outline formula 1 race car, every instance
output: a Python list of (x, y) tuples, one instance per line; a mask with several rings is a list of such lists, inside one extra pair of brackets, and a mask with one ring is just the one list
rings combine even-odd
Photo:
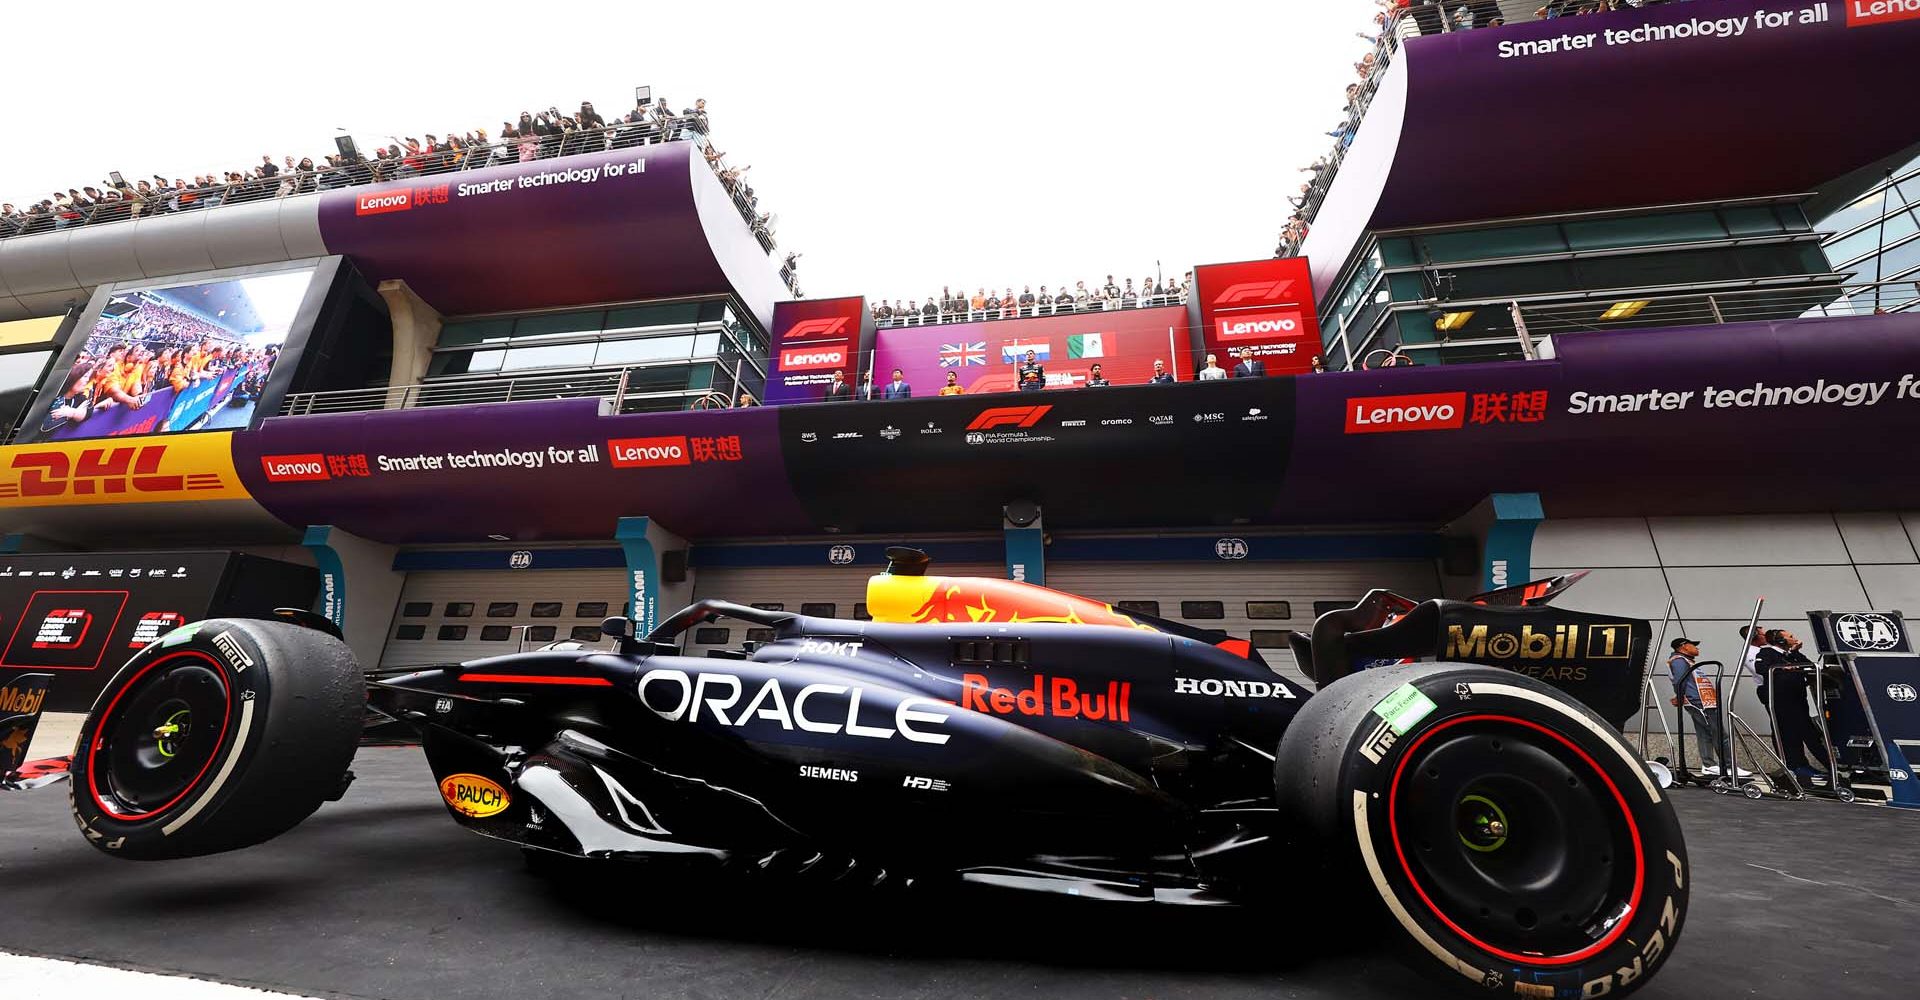
[[(365, 720), (416, 730), (452, 818), (472, 831), (520, 845), (534, 864), (567, 858), (709, 864), (742, 876), (829, 880), (845, 885), (966, 882), (1111, 900), (1194, 905), (1359, 899), (1414, 966), (1479, 993), (1595, 997), (1637, 990), (1669, 958), (1686, 917), (1688, 856), (1670, 801), (1615, 727), (1638, 704), (1647, 625), (1547, 607), (1567, 577), (1456, 601), (1413, 602), (1379, 590), (1293, 639), (1296, 662), (1319, 691), (1270, 669), (1249, 642), (1020, 582), (928, 576), (925, 555), (898, 547), (868, 588), (869, 621), (832, 620), (702, 600), (638, 638), (625, 618), (603, 623), (612, 651), (571, 645), (369, 677), (326, 620), (298, 611), (277, 620), (216, 619), (182, 626), (136, 654), (102, 693), (82, 727), (70, 769), (73, 813), (83, 835), (106, 854), (129, 859), (180, 858), (245, 847), (279, 835), (343, 792)], [(722, 616), (772, 630), (773, 640), (697, 658), (679, 654), (676, 636)]]

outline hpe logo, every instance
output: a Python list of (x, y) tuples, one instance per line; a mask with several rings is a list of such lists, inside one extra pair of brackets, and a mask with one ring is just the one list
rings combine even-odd
[[(1053, 408), (1049, 405), (991, 408), (980, 413), (968, 426), (968, 431), (983, 431), (1005, 426), (1011, 426), (1024, 429), (1033, 427)], [(969, 443), (974, 443), (972, 435), (968, 436)]]
[(1262, 302), (1278, 300), (1285, 296), (1295, 283), (1293, 279), (1282, 279), (1272, 281), (1235, 283), (1224, 290), (1214, 300), (1214, 306), (1223, 306), (1255, 301)]
[(844, 333), (850, 320), (846, 317), (830, 317), (802, 321), (789, 328), (782, 338), (784, 342), (812, 338), (822, 338)]

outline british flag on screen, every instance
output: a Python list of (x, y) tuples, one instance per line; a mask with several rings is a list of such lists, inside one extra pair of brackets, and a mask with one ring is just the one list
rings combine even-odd
[(967, 365), (986, 365), (985, 342), (968, 342), (966, 343), (946, 343), (941, 346), (939, 363), (941, 367), (957, 368)]

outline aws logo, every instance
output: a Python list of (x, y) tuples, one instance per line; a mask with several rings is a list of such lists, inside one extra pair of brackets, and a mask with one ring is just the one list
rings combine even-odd
[(502, 812), (511, 804), (510, 796), (501, 785), (483, 776), (467, 773), (450, 775), (440, 782), (440, 790), (444, 800), (454, 811), (471, 818), (485, 818)]
[[(28, 502), (111, 503), (157, 499), (163, 496), (185, 500), (177, 494), (224, 490), (228, 486), (218, 472), (163, 473), (171, 444), (154, 444), (142, 446), (111, 446), (22, 449), (10, 455), (6, 468), (18, 478), (0, 481), (0, 501), (15, 499)], [(225, 434), (220, 443), (224, 451)]]
[(1251, 302), (1263, 302), (1278, 301), (1287, 295), (1295, 283), (1294, 279), (1281, 279), (1270, 281), (1236, 283), (1223, 290), (1214, 300), (1214, 306), (1225, 306)]
[(1032, 428), (1053, 408), (1049, 405), (998, 407), (988, 409), (980, 413), (966, 428), (971, 431), (982, 431), (1003, 427)]

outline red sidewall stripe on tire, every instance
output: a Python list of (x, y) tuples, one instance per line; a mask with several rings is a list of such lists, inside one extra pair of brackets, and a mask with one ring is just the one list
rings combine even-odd
[[(87, 777), (89, 794), (93, 802), (111, 819), (121, 822), (137, 822), (163, 813), (177, 804), (197, 788), (223, 747), (228, 723), (231, 719), (235, 692), (233, 681), (222, 664), (214, 657), (197, 650), (184, 650), (158, 658), (144, 667), (117, 691), (100, 717), (100, 723), (93, 732), (88, 753)], [(178, 659), (196, 659), (215, 666), (227, 688), (227, 700), (215, 747), (194, 777), (182, 791), (159, 807), (143, 813), (129, 815), (116, 812), (100, 793), (97, 784), (98, 769), (95, 762), (100, 746), (100, 732), (112, 719), (112, 713), (121, 697), (135, 686), (142, 677), (155, 668)]]
[[(1590, 755), (1560, 733), (1536, 723), (1510, 716), (1490, 714), (1477, 714), (1448, 719), (1423, 733), (1407, 748), (1395, 770), (1389, 792), (1388, 807), (1389, 834), (1403, 871), (1422, 903), (1450, 929), (1475, 947), (1498, 957), (1521, 964), (1553, 966), (1572, 964), (1589, 958), (1613, 944), (1625, 932), (1633, 914), (1638, 911), (1645, 880), (1644, 852), (1638, 826), (1623, 796), (1614, 782)], [(1398, 835), (1396, 812), (1400, 779), (1407, 765), (1421, 745), (1436, 734), (1454, 726), (1473, 721), (1490, 721), (1514, 724), (1546, 735), (1572, 751), (1605, 783), (1626, 821), (1633, 843), (1635, 870), (1634, 885), (1626, 913), (1600, 941), (1572, 953), (1556, 956), (1540, 956), (1506, 951), (1482, 941), (1466, 931), (1450, 918), (1431, 900), (1414, 875)]]

